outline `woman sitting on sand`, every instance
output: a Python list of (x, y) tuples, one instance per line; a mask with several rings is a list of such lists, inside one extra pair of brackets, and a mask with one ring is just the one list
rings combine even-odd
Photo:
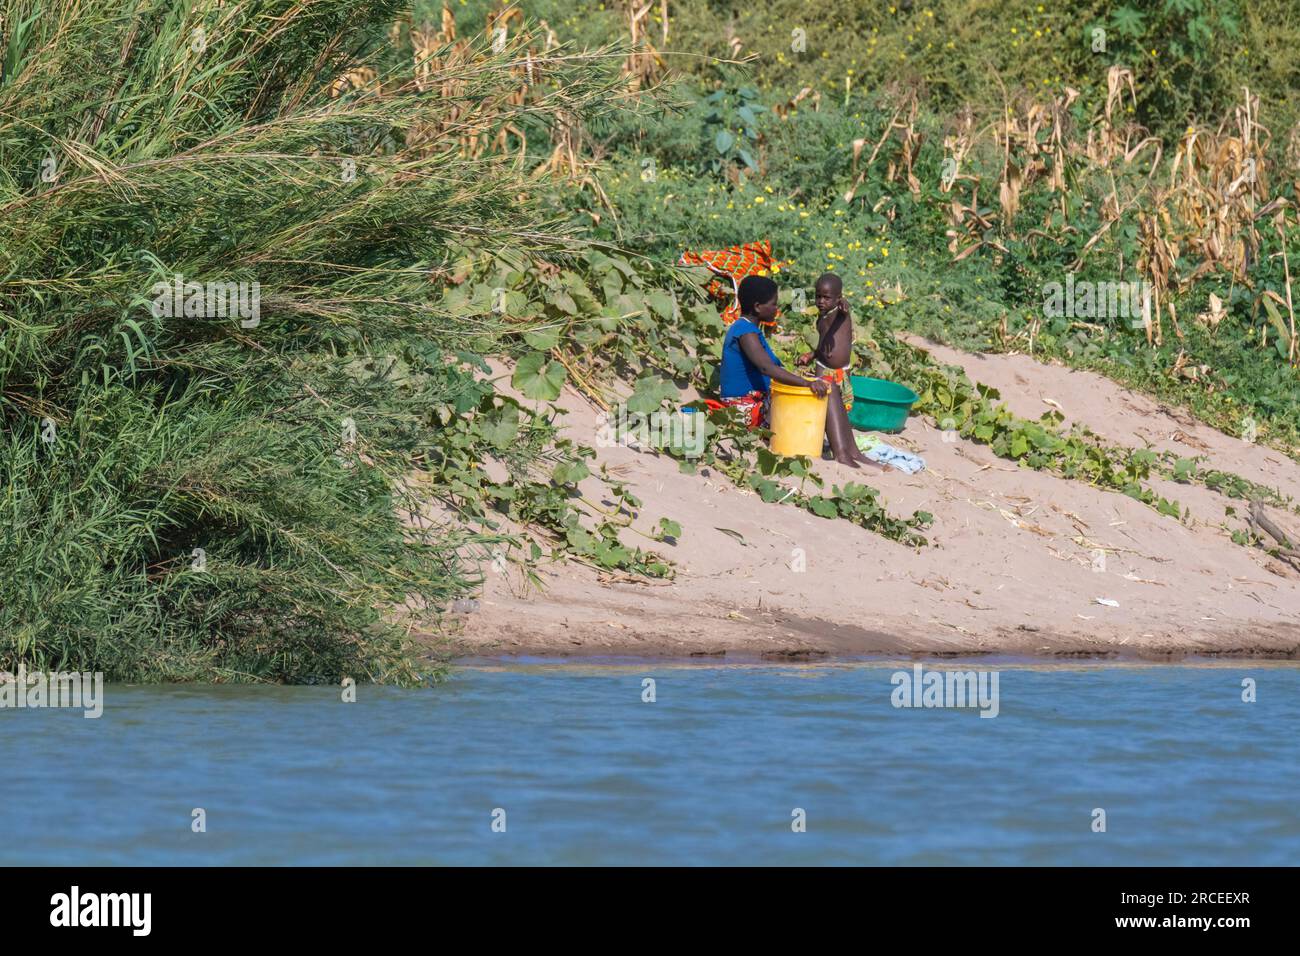
[[(738, 290), (740, 317), (729, 326), (724, 339), (720, 378), (720, 397), (723, 405), (737, 408), (748, 414), (751, 427), (768, 427), (771, 381), (810, 390), (821, 399), (831, 392), (831, 385), (823, 379), (810, 380), (786, 370), (770, 348), (760, 326), (775, 326), (778, 287), (774, 281), (764, 276), (750, 275), (741, 280)], [(846, 417), (841, 406), (836, 414), (827, 414), (827, 431), (835, 461), (857, 469), (857, 452)]]

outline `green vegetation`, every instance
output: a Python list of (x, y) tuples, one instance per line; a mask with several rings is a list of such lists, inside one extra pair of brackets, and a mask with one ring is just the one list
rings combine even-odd
[[(908, 330), (968, 349), (1030, 352), (1098, 371), (1189, 409), (1214, 425), (1300, 455), (1299, 343), (1291, 291), (1300, 173), (1300, 12), (1287, 0), (1138, 0), (1057, 4), (971, 0), (861, 4), (780, 0), (763, 6), (704, 0), (653, 5), (554, 0), (433, 2), (238, 0), (232, 2), (1, 0), (0, 10), (0, 491), (0, 668), (93, 669), (128, 680), (417, 681), (433, 675), (408, 635), (437, 627), (440, 610), (476, 586), (480, 561), (512, 559), (534, 578), (542, 561), (579, 561), (605, 571), (671, 577), (661, 545), (692, 531), (653, 513), (563, 425), (557, 401), (566, 382), (604, 408), (627, 382), (631, 413), (669, 410), (713, 383), (723, 329), (698, 272), (673, 267), (682, 251), (771, 238), (788, 315), (778, 353), (802, 351), (811, 329), (793, 301), (825, 269), (841, 275), (858, 320), (860, 364), (915, 388), (918, 412), (1022, 465), (1130, 495), (1178, 521), (1187, 511), (1151, 488), (1156, 476), (1293, 508), (1281, 495), (1190, 459), (1107, 445), (1095, 436), (1013, 416), (993, 392), (896, 339)], [(806, 460), (777, 458), (727, 414), (699, 412), (707, 441), (699, 458), (670, 435), (657, 450), (777, 501), (922, 547), (931, 515), (894, 516), (866, 484), (825, 488)], [(1152, 294), (1145, 315), (1052, 314), (1045, 290), (1069, 277), (1082, 283), (1143, 281)], [(198, 308), (159, 315), (156, 285), (181, 282), (258, 284), (257, 314)]]
[[(1131, 115), (1140, 124), (1161, 134), (1180, 135), (1188, 121), (1216, 121), (1238, 101), (1243, 85), (1260, 94), (1267, 104), (1287, 110), (1278, 120), (1287, 129), (1300, 115), (1291, 95), (1297, 80), (1296, 48), (1300, 41), (1300, 9), (1287, 0), (1073, 0), (1041, 3), (1036, 0), (886, 0), (880, 3), (844, 3), (833, 0), (774, 0), (760, 5), (721, 0), (669, 1), (669, 34), (664, 41), (659, 3), (648, 13), (645, 42), (662, 52), (671, 69), (706, 87), (714, 84), (720, 73), (719, 61), (737, 60), (752, 63), (755, 83), (771, 102), (782, 102), (806, 87), (822, 95), (821, 109), (861, 93), (891, 87), (921, 90), (926, 112), (946, 117), (970, 110), (979, 121), (996, 116), (1004, 100), (1022, 91), (1058, 93), (1067, 85), (1079, 91), (1084, 112), (1100, 108), (1107, 98), (1107, 67), (1118, 62), (1133, 71), (1137, 95)], [(628, 30), (627, 4), (611, 0), (528, 0), (521, 5), (528, 15), (545, 18), (564, 37), (597, 46)], [(488, 3), (462, 3), (466, 23), (477, 23)]]
[[(923, 396), (916, 409), (1013, 461), (1131, 495), (1175, 519), (1187, 511), (1149, 488), (1150, 477), (1201, 483), (1232, 496), (1289, 504), (1275, 491), (1200, 466), (1197, 460), (1108, 445), (1083, 432), (1060, 434), (1055, 412), (1034, 423), (1016, 418), (987, 390), (894, 341), (895, 332), (914, 331), (967, 349), (1024, 351), (1096, 370), (1182, 406), (1233, 435), (1257, 435), (1295, 456), (1300, 439), (1299, 344), (1288, 286), (1300, 221), (1295, 208), (1300, 132), (1290, 94), (1300, 60), (1278, 37), (1296, 37), (1300, 22), (1291, 7), (1177, 0), (1128, 6), (953, 3), (883, 5), (861, 10), (836, 4), (674, 4), (664, 41), (657, 9), (636, 37), (663, 52), (679, 109), (650, 122), (611, 115), (590, 130), (599, 188), (559, 193), (556, 200), (602, 237), (666, 263), (686, 248), (714, 248), (763, 237), (774, 241), (787, 302), (825, 269), (843, 276), (861, 326), (859, 357), (864, 367), (911, 385)], [(1054, 314), (1045, 308), (1047, 289), (1067, 282), (1142, 282), (1151, 294), (1146, 314)], [(620, 5), (587, 4), (561, 21), (578, 38), (628, 22)], [(808, 324), (791, 312), (786, 331), (807, 342)], [(770, 463), (739, 478), (754, 486), (776, 467)], [(745, 67), (719, 61), (757, 54)]]
[[(967, 349), (1020, 349), (1096, 370), (1190, 408), (1229, 433), (1240, 434), (1248, 417), (1256, 422), (1261, 439), (1292, 449), (1300, 439), (1292, 320), (1284, 304), (1289, 261), (1300, 232), (1292, 205), (1256, 222), (1252, 215), (1274, 197), (1291, 201), (1296, 191), (1283, 166), (1255, 160), (1278, 195), (1253, 197), (1249, 206), (1224, 212), (1204, 196), (1188, 197), (1180, 178), (1178, 194), (1148, 185), (1150, 175), (1169, 176), (1167, 159), (1153, 167), (1158, 147), (1153, 140), (1131, 163), (1067, 169), (1074, 187), (1053, 191), (1050, 164), (1031, 179), (1021, 176), (1017, 207), (1007, 211), (996, 200), (1004, 159), (990, 149), (965, 155), (952, 189), (944, 185), (945, 151), (935, 132), (909, 147), (906, 132), (887, 128), (895, 112), (884, 103), (853, 114), (800, 112), (786, 120), (760, 113), (760, 176), (712, 177), (698, 165), (680, 166), (682, 156), (710, 151), (706, 105), (693, 144), (679, 143), (691, 126), (671, 122), (607, 160), (606, 192), (614, 211), (602, 216), (601, 233), (662, 261), (689, 245), (708, 247), (771, 236), (779, 257), (792, 261), (780, 278), (806, 290), (823, 269), (841, 273), (861, 315), (875, 315), (879, 335), (906, 328)], [(1043, 315), (1044, 286), (1065, 281), (1072, 270), (1081, 282), (1145, 281), (1160, 292), (1155, 342), (1127, 319)], [(640, 149), (653, 150), (658, 175), (652, 182), (639, 175), (646, 158)], [(1202, 173), (1220, 189), (1237, 177), (1223, 168)], [(567, 197), (581, 208), (604, 212), (588, 192)], [(1222, 215), (1234, 227), (1215, 238), (1205, 226)], [(1247, 249), (1226, 263), (1207, 250)], [(1194, 218), (1183, 224), (1173, 217), (1181, 207)], [(874, 161), (867, 162), (876, 144), (884, 142)], [(854, 143), (862, 144), (855, 173)], [(1159, 234), (1169, 213), (1169, 235)], [(1211, 294), (1223, 305), (1214, 312)]]
[[(272, 0), (201, 4), (11, 0), (4, 4), (0, 96), (0, 466), (0, 668), (104, 670), (110, 679), (418, 680), (407, 635), (475, 582), (458, 555), (496, 540), (461, 524), (421, 519), (427, 503), (407, 474), (422, 462), (442, 482), (464, 431), (450, 422), (492, 400), (473, 374), (481, 354), (497, 347), (505, 323), (489, 311), (470, 315), (438, 306), (445, 277), (465, 248), (572, 247), (536, 204), (537, 183), (497, 156), (466, 154), (454, 124), (492, 103), (484, 129), (502, 128), (523, 111), (510, 49), (432, 66), (438, 97), (411, 81), (403, 36), (390, 37), (397, 3), (326, 0), (306, 6)], [(548, 65), (557, 87), (533, 101), (530, 116), (585, 111), (609, 98), (599, 62), (579, 57)], [(155, 283), (224, 283), (257, 283), (258, 310), (220, 312), (187, 290), (181, 314), (158, 314)], [(360, 62), (371, 62), (376, 93), (335, 82)]]
[[(570, 268), (550, 270), (512, 254), (489, 260), (442, 303), (451, 310), (483, 308), (495, 295), (527, 329), (518, 335), (527, 350), (516, 364), (511, 383), (527, 397), (544, 402), (558, 399), (563, 381), (570, 380), (600, 402), (608, 386), (619, 379), (634, 383), (625, 410), (635, 417), (673, 411), (687, 385), (705, 392), (715, 390), (724, 329), (715, 305), (702, 298), (703, 275), (699, 270), (655, 268), (594, 248), (569, 263)], [(728, 411), (705, 412), (702, 403), (692, 403), (703, 419), (700, 449), (688, 446), (683, 428), (649, 435), (651, 448), (680, 460), (684, 471), (711, 469), (756, 492), (765, 501), (792, 504), (825, 518), (844, 518), (894, 540), (918, 546), (927, 543), (919, 531), (933, 519), (923, 511), (903, 520), (888, 515), (873, 488), (854, 482), (822, 494), (823, 482), (806, 459), (776, 457), (766, 449), (767, 432), (749, 430)], [(577, 524), (577, 515), (565, 508), (564, 499), (589, 472), (584, 461), (591, 451), (549, 432), (545, 440), (559, 459), (547, 482), (518, 477), (507, 485), (487, 485), (483, 498), (461, 503), (462, 514), (485, 521), (493, 504), (516, 520), (545, 528), (566, 540), (566, 556), (650, 574), (668, 574), (669, 567), (618, 542), (618, 527), (606, 517), (593, 534)], [(515, 402), (498, 403), (489, 417), (463, 423), (467, 435), (498, 436), (492, 455), (519, 441)], [(482, 472), (457, 459), (451, 487), (457, 489), (482, 478)], [(621, 486), (611, 485), (620, 501), (614, 513), (634, 517), (641, 504)], [(542, 559), (542, 549), (534, 543), (524, 560)], [(480, 461), (486, 456), (481, 442), (468, 457)], [(509, 422), (499, 432), (496, 416), (504, 412)], [(780, 481), (797, 478), (798, 486)]]
[[(1300, 443), (1294, 315), (1285, 294), (1300, 226), (1294, 204), (1300, 168), (1300, 128), (1291, 91), (1300, 80), (1300, 12), (1290, 4), (1162, 0), (1124, 5), (964, 2), (852, 8), (841, 4), (671, 4), (667, 42), (653, 10), (640, 41), (661, 49), (677, 109), (650, 120), (611, 113), (585, 132), (592, 159), (584, 181), (600, 185), (557, 194), (556, 202), (597, 235), (666, 263), (687, 247), (714, 247), (766, 236), (789, 265), (781, 280), (806, 289), (824, 268), (840, 272), (861, 311), (878, 314), (879, 333), (908, 328), (965, 348), (1028, 351), (1099, 371), (1183, 406), (1233, 435), (1256, 429), (1260, 439), (1293, 451)], [(1154, 292), (1152, 333), (1125, 318), (1044, 314), (1044, 288), (1072, 274), (1081, 282), (1145, 281)], [(580, 41), (628, 28), (625, 7), (612, 3), (556, 7), (540, 1), (524, 7)], [(806, 28), (809, 48), (792, 60), (789, 33)], [(744, 68), (696, 54), (729, 55), (737, 38)], [(1107, 50), (1092, 52), (1092, 29), (1106, 29)]]

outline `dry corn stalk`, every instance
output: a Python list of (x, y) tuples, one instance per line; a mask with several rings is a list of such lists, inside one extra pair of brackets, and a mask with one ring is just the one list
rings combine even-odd
[(973, 144), (973, 117), (969, 110), (965, 110), (956, 130), (945, 137), (943, 144), (945, 153), (945, 169), (941, 178), (940, 189), (945, 193), (950, 192), (961, 174), (961, 165)]
[[(651, 86), (664, 74), (665, 66), (662, 56), (649, 40), (649, 16), (655, 5), (654, 0), (632, 0), (625, 6), (632, 50), (622, 68), (622, 73), (630, 79), (631, 89), (636, 90)], [(664, 43), (667, 39), (667, 5), (665, 0), (662, 9)]]
[(1181, 339), (1182, 333), (1177, 324), (1176, 314), (1168, 291), (1178, 257), (1178, 245), (1167, 237), (1166, 231), (1169, 221), (1168, 210), (1159, 205), (1156, 212), (1138, 214), (1138, 239), (1140, 250), (1137, 266), (1139, 273), (1144, 275), (1150, 285), (1149, 305), (1144, 301), (1143, 321), (1148, 344), (1159, 345), (1163, 343), (1163, 328), (1161, 318), (1162, 301), (1168, 309), (1177, 335)]
[(1050, 190), (1062, 193), (1061, 208), (1065, 213), (1065, 172), (1068, 153), (1065, 140), (1069, 108), (1079, 95), (1078, 91), (1067, 87), (1063, 94), (1055, 97), (1048, 106), (1030, 99), (1016, 111), (1009, 105), (1005, 106), (1001, 121), (995, 127), (995, 140), (1002, 146), (1003, 166), (999, 184), (999, 197), (1004, 231), (1010, 231), (1020, 207), (1022, 192), (1040, 178), (1046, 178)]
[(899, 156), (889, 162), (886, 173), (887, 180), (893, 182), (902, 173), (913, 196), (919, 196), (921, 191), (919, 181), (913, 171), (915, 158), (923, 138), (916, 130), (916, 123), (919, 107), (919, 101), (915, 91), (910, 91), (906, 105), (908, 113), (906, 122), (896, 119), (891, 124), (891, 129), (901, 130)]
[[(465, 84), (457, 67), (465, 65), (477, 56), (469, 40), (458, 38), (455, 16), (444, 2), (439, 29), (415, 28), (410, 32), (413, 55), (413, 81), (421, 92), (436, 91), (451, 105), (441, 123), (418, 126), (408, 131), (408, 141), (417, 144), (437, 141), (455, 129), (461, 154), (475, 159), (489, 153), (507, 154), (513, 137), (519, 142), (516, 158), (522, 160), (526, 147), (526, 137), (522, 130), (510, 123), (501, 125), (498, 120), (501, 113), (526, 103), (530, 87), (536, 82), (531, 50), (526, 51), (523, 65), (513, 68), (520, 80), (519, 86), (502, 101), (464, 102)], [(489, 12), (486, 19), (485, 33), (497, 51), (503, 48), (512, 27), (517, 28), (523, 24), (523, 14), (517, 7)]]
[(787, 120), (796, 109), (799, 103), (807, 98), (814, 112), (819, 111), (821, 94), (810, 87), (803, 87), (796, 95), (785, 103), (774, 106), (773, 111), (781, 120)]
[(1264, 170), (1266, 142), (1260, 143), (1260, 133), (1268, 134), (1257, 122), (1258, 98), (1245, 91), (1244, 104), (1235, 109), (1236, 135), (1228, 135), (1222, 126), (1218, 131), (1189, 127), (1177, 148), (1171, 168), (1170, 196), (1185, 244), (1207, 265), (1206, 272), (1219, 267), (1228, 271), (1238, 280), (1245, 280), (1248, 268), (1257, 256), (1260, 242), (1254, 222), (1259, 201), (1268, 194)]
[(1180, 349), (1173, 366), (1169, 369), (1168, 373), (1171, 377), (1182, 378), (1192, 381), (1210, 383), (1212, 369), (1208, 365), (1201, 363), (1193, 363), (1188, 355), (1184, 350)]
[(333, 81), (330, 88), (330, 95), (335, 98), (351, 90), (363, 90), (377, 92), (379, 87), (377, 82), (378, 74), (374, 69), (367, 67), (362, 67), (346, 72)]
[(1115, 115), (1123, 110), (1123, 94), (1126, 87), (1129, 93), (1131, 106), (1136, 106), (1136, 95), (1131, 71), (1118, 65), (1112, 65), (1107, 72), (1107, 97), (1101, 118), (1088, 132), (1087, 156), (1096, 166), (1104, 168), (1115, 158), (1129, 152), (1130, 123), (1120, 125)]
[(1208, 298), (1208, 308), (1197, 316), (1198, 320), (1204, 324), (1213, 334), (1226, 315), (1226, 310), (1220, 297), (1212, 291)]
[[(1282, 257), (1284, 266), (1285, 298), (1271, 290), (1264, 290), (1265, 305), (1272, 319), (1278, 327), (1279, 335), (1285, 335), (1288, 341), (1288, 362), (1294, 366), (1300, 353), (1300, 342), (1297, 338), (1297, 332), (1289, 266), (1289, 257), (1286, 246), (1286, 203), (1283, 199), (1273, 221), (1278, 235), (1281, 248), (1278, 254)], [(1286, 307), (1288, 313), (1289, 331), (1283, 327), (1276, 309), (1270, 306), (1270, 300)]]

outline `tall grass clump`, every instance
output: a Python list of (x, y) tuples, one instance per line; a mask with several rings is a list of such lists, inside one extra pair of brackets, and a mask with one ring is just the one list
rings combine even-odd
[[(411, 63), (409, 20), (392, 0), (0, 0), (0, 589), (0, 668), (101, 670), (118, 680), (261, 680), (416, 679), (406, 635), (469, 585), (455, 558), (469, 532), (428, 521), (403, 476), (439, 437), (432, 409), (474, 394), (470, 365), (497, 334), (493, 315), (451, 315), (436, 307), (443, 281), (467, 250), (554, 243), (556, 230), (536, 213), (535, 182), (492, 152), (466, 149), (466, 139), (580, 110), (606, 96), (595, 68), (581, 57), (529, 58), (528, 72), (548, 75), (551, 92), (518, 96), (522, 38)], [(159, 293), (179, 283), (181, 308), (168, 310)], [(243, 283), (244, 299), (222, 299)]]

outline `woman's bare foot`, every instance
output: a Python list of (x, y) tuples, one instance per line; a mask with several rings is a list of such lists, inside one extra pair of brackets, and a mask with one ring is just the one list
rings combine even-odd
[(845, 455), (843, 456), (836, 456), (834, 460), (841, 464), (854, 469), (859, 469), (860, 467), (859, 463), (851, 456)]

